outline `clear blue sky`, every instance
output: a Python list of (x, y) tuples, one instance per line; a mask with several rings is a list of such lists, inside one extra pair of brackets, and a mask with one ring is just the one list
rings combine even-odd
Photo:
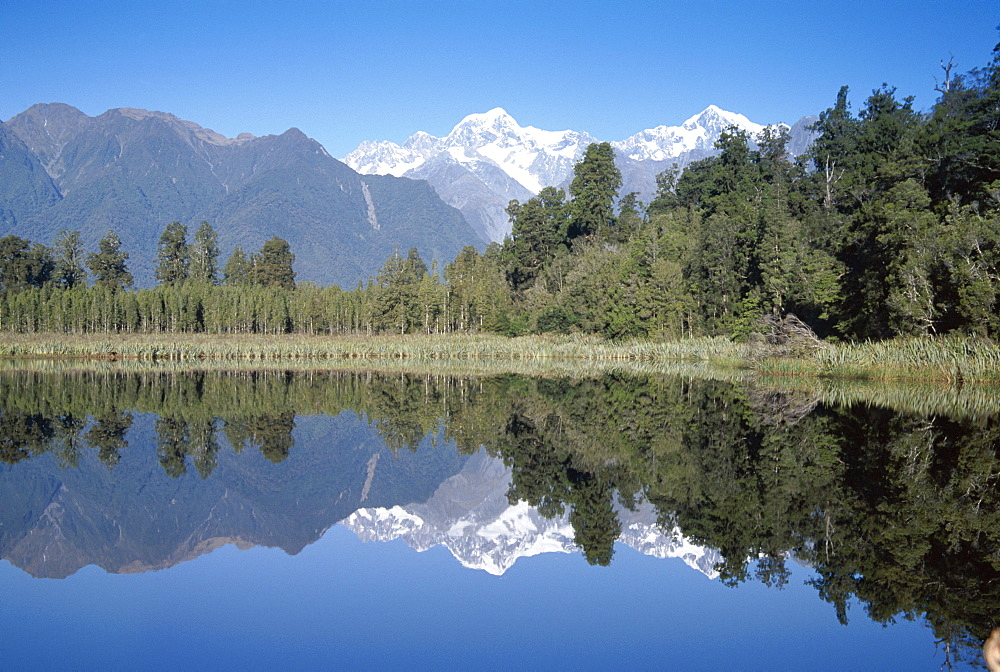
[(0, 14), (0, 119), (5, 120), (37, 102), (65, 102), (93, 116), (116, 106), (167, 111), (231, 137), (243, 131), (262, 136), (296, 126), (340, 158), (366, 139), (403, 140), (418, 129), (444, 136), (464, 115), (503, 106), (521, 123), (549, 130), (580, 129), (604, 140), (619, 140), (648, 127), (677, 124), (710, 104), (745, 114), (758, 123), (789, 122), (830, 107), (840, 86), (849, 85), (855, 111), (872, 89), (886, 82), (915, 99), (918, 110), (933, 104), (940, 60), (953, 57), (959, 73), (988, 63), (998, 38), (999, 0), (851, 0), (808, 2), (693, 0), (687, 2), (377, 1), (260, 2), (249, 0), (135, 2), (4, 0)]

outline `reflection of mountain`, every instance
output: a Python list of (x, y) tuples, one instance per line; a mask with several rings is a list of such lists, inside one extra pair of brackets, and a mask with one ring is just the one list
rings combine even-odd
[(219, 450), (217, 468), (204, 481), (194, 469), (175, 479), (167, 475), (157, 460), (152, 415), (138, 415), (129, 434), (129, 447), (112, 471), (90, 454), (84, 454), (77, 468), (62, 468), (50, 454), (9, 465), (0, 465), (0, 555), (36, 577), (66, 577), (86, 565), (95, 564), (110, 572), (133, 572), (168, 567), (232, 542), (243, 549), (254, 545), (276, 546), (293, 555), (320, 537), (330, 526), (363, 504), (388, 507), (426, 499), (444, 479), (458, 472), (465, 459), (450, 447), (431, 448), (427, 441), (418, 452), (403, 451), (394, 456), (371, 426), (351, 412), (334, 417), (318, 416), (296, 418), (295, 443), (288, 457), (276, 465), (255, 449)]
[[(412, 547), (421, 552), (441, 543), (466, 567), (483, 570), (496, 575), (504, 574), (519, 558), (552, 552), (572, 552), (578, 550), (574, 543), (574, 532), (566, 514), (549, 520), (525, 502), (509, 505), (506, 495), (512, 474), (501, 460), (481, 452), (468, 460), (460, 472), (444, 481), (425, 503), (387, 508), (372, 507), (358, 510), (342, 523), (365, 541), (387, 541), (401, 537)], [(714, 567), (721, 559), (717, 551), (697, 546), (685, 540), (677, 528), (665, 535), (656, 524), (656, 511), (647, 501), (634, 512), (619, 506), (618, 515), (623, 529), (619, 541), (645, 554), (661, 558), (676, 557), (711, 578), (719, 576)]]

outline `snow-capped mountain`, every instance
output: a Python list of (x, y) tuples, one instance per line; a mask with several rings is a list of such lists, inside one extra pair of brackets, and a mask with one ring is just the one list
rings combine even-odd
[(712, 104), (700, 113), (688, 119), (680, 126), (660, 126), (642, 131), (624, 140), (611, 143), (619, 154), (636, 161), (664, 161), (678, 158), (693, 151), (700, 150), (710, 153), (714, 148), (714, 143), (726, 129), (735, 126), (749, 133), (752, 137), (757, 135), (764, 130), (765, 126), (751, 121), (743, 115), (722, 110)]
[(424, 132), (417, 132), (401, 145), (386, 141), (364, 142), (343, 161), (363, 174), (385, 174), (403, 176), (417, 169), (431, 158), (446, 155), (452, 162), (467, 165), (475, 172), (478, 163), (485, 162), (497, 166), (529, 192), (536, 194), (542, 187), (563, 182), (587, 146), (596, 140), (590, 135), (573, 131), (546, 131), (532, 127), (521, 127), (503, 108), (496, 108), (485, 113), (466, 116), (446, 137), (438, 138)]
[(343, 160), (361, 174), (383, 174), (427, 180), (445, 201), (462, 211), (468, 221), (485, 240), (501, 240), (511, 231), (505, 209), (511, 199), (526, 200), (546, 186), (564, 184), (587, 145), (596, 140), (590, 135), (573, 131), (546, 131), (532, 127), (521, 127), (504, 109), (496, 108), (485, 113), (468, 115), (445, 137), (439, 138), (424, 132), (417, 132), (401, 145), (385, 141), (364, 142)]
[[(506, 496), (512, 474), (501, 460), (481, 452), (468, 460), (461, 472), (443, 482), (427, 502), (403, 507), (360, 509), (341, 523), (365, 541), (389, 541), (400, 537), (419, 552), (440, 544), (445, 546), (463, 566), (500, 575), (509, 569), (519, 558), (554, 552), (564, 553), (575, 552), (574, 533), (567, 515), (548, 520), (526, 502), (509, 505)], [(665, 533), (656, 526), (656, 513), (652, 505), (644, 502), (635, 512), (620, 507), (617, 512), (623, 529), (619, 541), (645, 554), (661, 558), (677, 557), (714, 580), (718, 575), (714, 568), (721, 559), (717, 551), (697, 546), (684, 539), (677, 528)]]
[[(342, 160), (359, 173), (401, 176), (427, 180), (445, 202), (462, 211), (469, 223), (485, 241), (500, 241), (510, 233), (510, 225), (505, 209), (511, 199), (526, 200), (546, 186), (567, 187), (572, 177), (573, 169), (588, 145), (599, 140), (588, 134), (575, 131), (547, 131), (529, 126), (522, 127), (501, 107), (485, 113), (468, 115), (445, 137), (439, 138), (424, 132), (415, 133), (401, 145), (386, 141), (364, 142)], [(675, 163), (680, 167), (713, 153), (715, 142), (725, 129), (735, 126), (756, 137), (765, 127), (740, 114), (725, 111), (713, 105), (678, 126), (660, 126), (642, 131), (622, 141), (612, 142), (623, 177), (621, 193), (638, 192), (641, 199), (648, 202), (655, 195), (655, 176)]]

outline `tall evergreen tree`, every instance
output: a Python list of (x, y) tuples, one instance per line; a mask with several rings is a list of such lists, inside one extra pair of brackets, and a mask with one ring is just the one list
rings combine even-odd
[(609, 142), (591, 144), (587, 148), (581, 161), (577, 163), (574, 169), (574, 177), (568, 189), (572, 198), (572, 216), (569, 238), (600, 236), (606, 228), (614, 224), (614, 203), (623, 180), (614, 160), (614, 152)]
[(190, 249), (190, 264), (189, 277), (193, 280), (205, 283), (213, 284), (217, 283), (219, 249), (217, 239), (218, 237), (214, 229), (207, 221), (203, 221), (194, 236), (194, 242)]
[(252, 282), (252, 263), (241, 247), (237, 246), (232, 253), (226, 263), (223, 269), (223, 282), (227, 285), (244, 285)]
[(295, 256), (291, 251), (288, 242), (278, 237), (273, 237), (263, 245), (261, 249), (253, 258), (253, 271), (257, 284), (268, 287), (280, 287), (286, 289), (295, 289), (295, 274), (293, 267)]
[(555, 255), (558, 248), (566, 242), (570, 224), (570, 208), (565, 201), (565, 191), (545, 186), (538, 195), (522, 204), (515, 200), (511, 201), (506, 210), (510, 218), (512, 229), (510, 241), (505, 247), (508, 269), (508, 281), (515, 290), (525, 289), (532, 284), (544, 265)]
[(188, 278), (190, 266), (190, 252), (187, 240), (187, 227), (177, 222), (173, 222), (167, 226), (159, 241), (155, 277), (161, 284), (171, 286), (182, 282)]
[(87, 260), (87, 266), (94, 277), (96, 285), (114, 290), (119, 290), (133, 286), (133, 277), (127, 268), (126, 262), (129, 257), (128, 253), (121, 251), (121, 240), (114, 231), (110, 231), (99, 241), (97, 253), (88, 255)]
[(35, 285), (35, 272), (32, 261), (32, 242), (14, 235), (8, 235), (0, 239), (0, 289), (13, 290), (19, 290)]
[(54, 280), (61, 286), (68, 289), (86, 283), (86, 273), (84, 267), (84, 253), (79, 231), (73, 231), (61, 230), (54, 246), (55, 260)]

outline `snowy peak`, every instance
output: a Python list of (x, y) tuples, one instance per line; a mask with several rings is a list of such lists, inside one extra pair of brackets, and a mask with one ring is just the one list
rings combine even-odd
[(520, 137), (522, 129), (518, 124), (503, 108), (497, 107), (485, 113), (470, 114), (455, 126), (446, 138), (453, 143), (467, 137), (481, 144), (486, 144), (502, 137)]
[(433, 152), (440, 139), (423, 131), (418, 131), (404, 142), (402, 147), (420, 154)]
[(399, 177), (422, 164), (425, 159), (424, 152), (419, 149), (407, 145), (401, 146), (389, 141), (363, 141), (358, 148), (346, 156), (343, 161), (358, 173), (366, 175), (391, 175)]
[[(523, 201), (547, 186), (566, 187), (572, 178), (574, 168), (589, 144), (599, 141), (589, 134), (572, 130), (548, 131), (529, 126), (521, 126), (504, 108), (496, 107), (486, 112), (467, 115), (443, 139), (420, 131), (400, 145), (389, 142), (365, 142), (344, 158), (344, 162), (361, 174), (386, 174), (427, 180), (447, 203), (459, 209), (483, 239), (498, 242), (510, 233), (510, 222), (505, 210), (512, 197)], [(672, 163), (682, 166), (715, 153), (714, 144), (724, 130), (734, 126), (755, 137), (766, 127), (740, 115), (711, 105), (678, 126), (657, 126), (611, 144), (615, 148), (624, 182), (621, 193), (638, 192), (641, 199), (648, 200), (656, 193), (655, 176)]]
[(710, 105), (704, 110), (685, 121), (681, 126), (686, 129), (692, 129), (699, 127), (711, 130), (721, 131), (731, 126), (736, 126), (745, 130), (760, 132), (764, 127), (751, 121), (743, 115), (726, 111), (714, 105)]
[(711, 152), (714, 148), (714, 143), (724, 131), (731, 127), (737, 127), (754, 137), (764, 130), (765, 126), (751, 121), (743, 115), (723, 110), (711, 104), (703, 111), (689, 118), (681, 126), (660, 126), (642, 131), (622, 141), (611, 144), (628, 158), (638, 161), (663, 161), (680, 158), (684, 155), (693, 152)]

